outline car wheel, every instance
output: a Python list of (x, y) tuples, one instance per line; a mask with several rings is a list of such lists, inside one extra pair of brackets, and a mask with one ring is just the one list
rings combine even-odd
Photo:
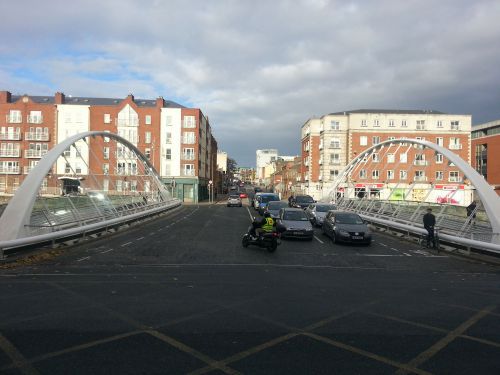
[(242, 204), (239, 204), (239, 207), (242, 207)]
[(335, 231), (332, 231), (332, 235), (331, 236), (332, 240), (334, 243), (338, 243), (338, 240), (336, 236)]

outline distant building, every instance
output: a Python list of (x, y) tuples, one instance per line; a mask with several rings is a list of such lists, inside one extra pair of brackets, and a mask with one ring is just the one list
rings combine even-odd
[(473, 126), (471, 132), (471, 155), (472, 165), (478, 173), (480, 173), (500, 196), (500, 119), (486, 123)]
[(265, 169), (266, 165), (277, 159), (278, 155), (278, 149), (264, 149), (262, 150), (256, 150), (256, 172), (257, 176), (256, 177), (259, 181), (257, 182), (263, 182), (265, 175)]
[[(217, 144), (207, 117), (198, 108), (188, 108), (160, 97), (153, 99), (137, 99), (132, 95), (122, 98), (71, 97), (60, 93), (50, 96), (13, 95), (7, 91), (0, 91), (0, 194), (13, 194), (27, 174), (52, 147), (70, 136), (87, 131), (105, 131), (118, 134), (132, 143), (151, 161), (164, 182), (176, 196), (189, 203), (208, 198), (208, 182), (216, 177), (216, 164)], [(76, 149), (70, 149), (58, 161), (54, 169), (43, 182), (42, 189), (48, 194), (59, 194), (58, 179), (70, 174), (84, 177), (90, 173), (106, 175), (111, 171), (117, 172), (118, 178), (103, 178), (103, 189), (128, 192), (135, 192), (137, 188), (137, 164), (119, 150), (113, 155), (106, 144), (110, 139), (90, 139), (89, 144), (82, 141), (77, 142)]]
[[(333, 113), (317, 118), (309, 119), (301, 128), (302, 162), (302, 190), (318, 199), (329, 193), (335, 180), (346, 165), (364, 150), (383, 141), (404, 138), (424, 139), (448, 148), (465, 160), (470, 162), (470, 139), (471, 115), (446, 114), (438, 111), (422, 110), (355, 110), (351, 111)], [(457, 167), (445, 165), (442, 154), (435, 155), (430, 149), (423, 152), (418, 148), (407, 148), (400, 155), (390, 154), (381, 156), (385, 159), (376, 159), (380, 156), (375, 154), (365, 168), (361, 168), (352, 179), (358, 189), (362, 189), (372, 196), (387, 199), (390, 191), (397, 186), (401, 189), (412, 185), (412, 196), (408, 199), (415, 200), (422, 199), (431, 183), (437, 191), (441, 185), (446, 190), (465, 189), (463, 178)], [(456, 194), (456, 203), (464, 203), (467, 199), (466, 194)], [(448, 193), (444, 191), (435, 199), (445, 199)]]

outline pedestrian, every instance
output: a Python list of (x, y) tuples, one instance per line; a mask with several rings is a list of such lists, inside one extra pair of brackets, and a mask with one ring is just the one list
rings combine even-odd
[(294, 194), (293, 193), (289, 196), (288, 201), (289, 208), (290, 207), (294, 206), (293, 205), (294, 198)]
[(432, 242), (434, 247), (435, 243), (434, 234), (434, 229), (436, 221), (435, 217), (432, 213), (432, 209), (428, 208), (426, 213), (423, 217), (423, 223), (424, 227), (427, 231), (428, 235), (427, 236), (427, 245), (428, 249), (430, 246), (431, 240)]
[(477, 205), (475, 200), (473, 200), (469, 206), (468, 205), (466, 209), (467, 213), (467, 217), (469, 217), (473, 224), (475, 224), (476, 213), (476, 209)]

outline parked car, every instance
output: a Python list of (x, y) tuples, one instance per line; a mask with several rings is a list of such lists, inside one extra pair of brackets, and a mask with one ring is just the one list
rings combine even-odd
[(304, 209), (308, 206), (313, 203), (315, 203), (315, 201), (311, 196), (307, 195), (299, 195), (294, 197), (294, 198), (291, 202), (291, 207), (300, 208)]
[(264, 193), (259, 196), (258, 201), (258, 205), (257, 209), (259, 213), (259, 214), (263, 215), (264, 211), (265, 210), (268, 203), (272, 201), (280, 201), (279, 195), (271, 193)]
[(372, 235), (367, 225), (358, 214), (350, 212), (341, 211), (337, 211), (329, 211), (326, 216), (322, 226), (323, 233), (332, 238), (335, 243), (340, 242), (360, 243), (370, 245), (372, 240)]
[(307, 216), (303, 210), (299, 208), (282, 208), (279, 213), (279, 216), (277, 220), (277, 229), (281, 234), (283, 238), (304, 238), (312, 241), (314, 233), (312, 225), (309, 220)]
[(237, 194), (230, 194), (228, 198), (227, 205), (227, 207), (236, 206), (242, 207), (242, 202), (240, 196)]
[(313, 203), (308, 206), (305, 210), (306, 213), (313, 226), (317, 226), (321, 227), (328, 211), (337, 209), (336, 205), (325, 203)]
[(255, 187), (254, 189), (254, 193), (257, 193), (262, 192), (262, 189), (258, 187)]
[(272, 201), (268, 203), (268, 204), (265, 211), (269, 212), (271, 215), (271, 217), (275, 218), (275, 219), (279, 217), (279, 212), (281, 208), (285, 208), (289, 206), (287, 201)]

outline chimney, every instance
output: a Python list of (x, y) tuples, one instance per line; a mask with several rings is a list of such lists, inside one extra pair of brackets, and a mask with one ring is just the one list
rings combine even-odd
[(131, 93), (129, 93), (127, 97), (128, 99), (129, 97), (132, 102), (134, 101), (134, 95)]
[(55, 95), (55, 104), (64, 104), (65, 102), (65, 96), (64, 94), (60, 92), (56, 92)]
[(11, 93), (8, 91), (0, 91), (0, 104), (11, 103)]
[(156, 99), (156, 107), (159, 108), (163, 108), (165, 104), (165, 102), (163, 98), (163, 96), (162, 98), (161, 96)]

